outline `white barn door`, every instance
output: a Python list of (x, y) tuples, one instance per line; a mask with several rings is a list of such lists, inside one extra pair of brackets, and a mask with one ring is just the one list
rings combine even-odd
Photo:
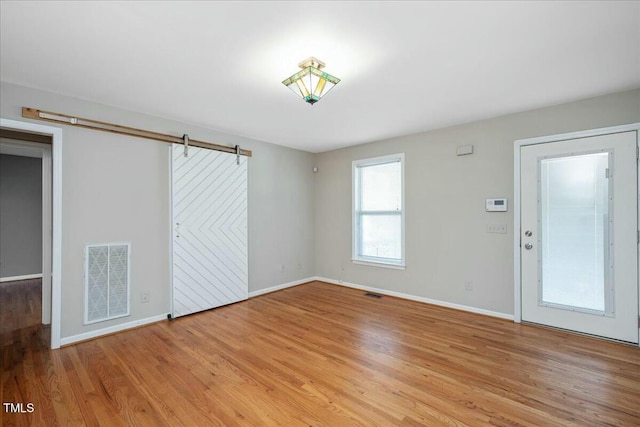
[(173, 227), (172, 242), (172, 280), (173, 284), (172, 317), (178, 317), (248, 299), (247, 203), (247, 156), (238, 156), (232, 154), (190, 146), (187, 157), (184, 156), (184, 146), (174, 145), (172, 151), (172, 223)]

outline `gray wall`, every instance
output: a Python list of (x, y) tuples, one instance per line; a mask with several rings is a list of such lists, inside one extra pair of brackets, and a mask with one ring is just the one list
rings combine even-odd
[[(188, 133), (192, 138), (245, 147), (255, 152), (249, 163), (249, 291), (256, 291), (316, 275), (416, 296), (445, 301), (508, 314), (513, 314), (513, 146), (516, 139), (616, 125), (640, 121), (640, 90), (631, 91), (353, 147), (316, 155), (226, 134), (185, 123), (171, 121), (10, 84), (1, 83), (0, 116), (21, 121), (21, 106), (26, 106), (112, 122), (177, 135)], [(165, 144), (60, 125), (63, 130), (63, 275), (62, 338), (167, 312), (169, 308), (169, 148)], [(351, 160), (400, 152), (406, 153), (406, 185), (407, 269), (403, 271), (351, 264)], [(83, 293), (82, 252), (85, 244), (129, 240), (132, 244), (132, 316), (89, 326), (82, 326)], [(508, 213), (485, 213), (484, 200), (488, 197), (508, 197), (510, 206)], [(486, 224), (508, 224), (508, 234), (486, 234)], [(457, 158), (456, 146), (474, 144), (475, 154)], [(151, 303), (140, 304), (140, 292), (151, 292)], [(473, 281), (473, 291), (464, 291), (464, 281)], [(316, 175), (311, 170), (315, 164), (320, 168)]]
[[(316, 177), (316, 272), (318, 276), (401, 293), (459, 304), (506, 314), (513, 314), (513, 223), (513, 173), (514, 141), (519, 139), (631, 123), (640, 121), (640, 90), (635, 90), (413, 135), (401, 137), (319, 154), (316, 159), (319, 171)], [(406, 240), (406, 270), (402, 271), (352, 264), (351, 259), (351, 161), (390, 154), (405, 152)], [(509, 200), (509, 211), (505, 213), (487, 213), (484, 208), (485, 198), (506, 196)], [(487, 234), (487, 224), (508, 224), (508, 234)], [(474, 144), (474, 155), (456, 157), (456, 146)], [(472, 281), (473, 291), (465, 291), (465, 281)]]
[[(169, 201), (169, 145), (142, 139), (60, 125), (63, 130), (63, 166), (62, 337), (66, 337), (169, 312), (169, 249), (170, 234)], [(27, 121), (21, 117), (21, 107), (26, 106), (90, 118), (176, 135), (189, 134), (191, 138), (231, 145), (237, 144), (254, 151), (249, 164), (249, 291), (255, 291), (312, 276), (315, 272), (313, 166), (312, 154), (230, 135), (193, 125), (163, 119), (2, 82), (1, 86), (0, 115), (4, 118)], [(131, 316), (83, 327), (83, 248), (87, 243), (131, 241)], [(150, 292), (150, 303), (140, 303), (141, 292)]]
[(42, 274), (42, 159), (38, 158), (0, 154), (0, 278), (37, 274)]

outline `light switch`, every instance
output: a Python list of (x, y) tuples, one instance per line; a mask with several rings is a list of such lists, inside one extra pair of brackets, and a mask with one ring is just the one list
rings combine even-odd
[(457, 147), (456, 152), (457, 156), (460, 156), (473, 154), (473, 145), (467, 145), (463, 146)]
[(487, 227), (487, 233), (507, 234), (507, 225), (505, 224), (488, 224)]

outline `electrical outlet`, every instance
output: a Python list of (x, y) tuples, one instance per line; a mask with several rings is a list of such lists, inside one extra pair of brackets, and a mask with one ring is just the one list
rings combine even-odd
[(148, 291), (144, 292), (143, 291), (140, 295), (140, 299), (141, 303), (146, 303), (150, 302), (150, 292)]
[(473, 289), (472, 281), (465, 281), (465, 290), (468, 291), (472, 291)]

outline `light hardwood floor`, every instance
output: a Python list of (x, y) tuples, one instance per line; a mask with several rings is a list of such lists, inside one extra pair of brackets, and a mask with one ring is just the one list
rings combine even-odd
[(360, 425), (553, 426), (640, 425), (640, 348), (389, 297), (373, 300), (360, 291), (315, 281), (218, 309), (89, 341), (55, 351), (45, 350), (37, 333), (20, 342), (2, 343), (2, 402), (33, 402), (36, 411), (31, 414), (3, 414), (3, 425), (103, 425), (108, 426), (309, 425), (342, 426)]

